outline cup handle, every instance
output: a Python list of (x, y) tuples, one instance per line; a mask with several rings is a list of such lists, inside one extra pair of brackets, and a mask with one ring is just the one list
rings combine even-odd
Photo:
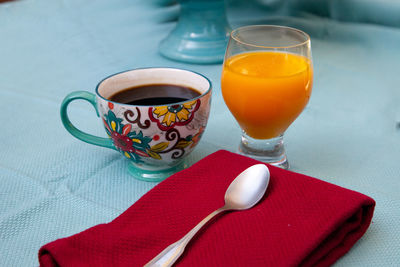
[(111, 139), (107, 138), (100, 137), (88, 134), (76, 128), (71, 122), (68, 116), (67, 112), (67, 108), (70, 102), (78, 99), (82, 99), (87, 101), (91, 103), (95, 109), (98, 117), (99, 115), (97, 108), (96, 100), (96, 96), (92, 93), (84, 91), (76, 91), (67, 95), (64, 99), (61, 105), (60, 112), (62, 122), (67, 131), (75, 137), (87, 143), (108, 148), (116, 150)]

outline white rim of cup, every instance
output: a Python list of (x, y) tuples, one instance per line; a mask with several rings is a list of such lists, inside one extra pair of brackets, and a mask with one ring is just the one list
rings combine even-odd
[(189, 72), (193, 74), (197, 75), (202, 78), (208, 83), (208, 87), (205, 92), (201, 93), (199, 96), (186, 100), (178, 102), (168, 104), (154, 105), (141, 105), (139, 106), (144, 107), (155, 106), (153, 107), (162, 106), (168, 106), (186, 103), (186, 102), (196, 100), (201, 98), (209, 93), (212, 89), (212, 84), (211, 80), (204, 75), (200, 73), (191, 70), (178, 68), (168, 67), (148, 67), (146, 68), (139, 68), (127, 70), (112, 74), (108, 76), (103, 79), (96, 85), (95, 92), (97, 96), (106, 101), (109, 102), (120, 105), (133, 106), (137, 106), (139, 105), (134, 105), (117, 102), (111, 100), (102, 96), (99, 92), (99, 87), (100, 87), (102, 83), (108, 79), (118, 75), (121, 74), (134, 71), (151, 69), (168, 70), (173, 70)]

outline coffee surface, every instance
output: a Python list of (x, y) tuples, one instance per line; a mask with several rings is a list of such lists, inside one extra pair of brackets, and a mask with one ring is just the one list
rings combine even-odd
[(142, 85), (140, 86), (127, 88), (119, 91), (110, 97), (109, 96), (109, 100), (120, 103), (134, 105), (152, 106), (155, 105), (165, 105), (185, 101), (192, 99), (201, 95), (197, 90), (189, 87), (179, 85), (167, 84), (150, 84), (148, 85)]

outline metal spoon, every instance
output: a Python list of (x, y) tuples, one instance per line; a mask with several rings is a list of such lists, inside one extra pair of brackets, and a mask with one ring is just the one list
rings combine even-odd
[(244, 210), (252, 207), (261, 200), (268, 186), (270, 175), (268, 168), (263, 164), (257, 164), (248, 168), (238, 175), (229, 186), (225, 194), (225, 205), (211, 213), (206, 217), (182, 238), (169, 246), (149, 262), (144, 267), (162, 266), (172, 266), (175, 261), (181, 256), (186, 246), (195, 234), (212, 218), (219, 213), (228, 210)]

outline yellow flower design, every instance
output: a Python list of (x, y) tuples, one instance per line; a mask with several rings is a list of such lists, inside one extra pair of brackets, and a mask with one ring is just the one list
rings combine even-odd
[(198, 107), (199, 100), (194, 100), (181, 104), (174, 105), (168, 106), (163, 106), (155, 107), (153, 111), (157, 118), (158, 119), (162, 118), (161, 125), (165, 126), (170, 127), (177, 123), (182, 125), (193, 117), (193, 114), (195, 106)]

